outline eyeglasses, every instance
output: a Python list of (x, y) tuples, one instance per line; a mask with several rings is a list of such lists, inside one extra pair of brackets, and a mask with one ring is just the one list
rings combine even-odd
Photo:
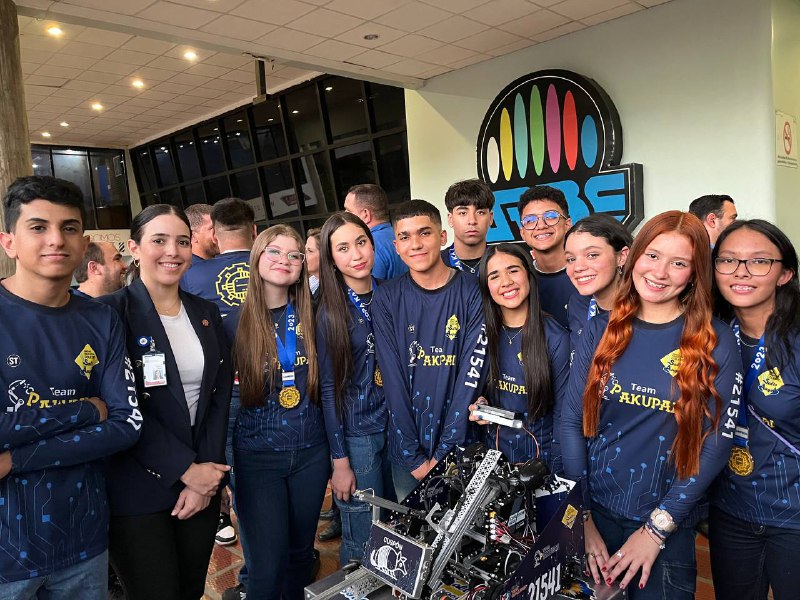
[(540, 215), (533, 214), (524, 216), (521, 221), (522, 226), (524, 229), (531, 230), (536, 229), (540, 217), (543, 221), (545, 226), (555, 226), (561, 218), (567, 218), (556, 211), (547, 211)]
[(303, 263), (305, 258), (305, 254), (298, 252), (285, 252), (279, 249), (271, 247), (264, 248), (263, 254), (272, 262), (279, 262), (282, 257), (286, 257), (287, 261), (291, 264), (295, 265), (299, 265)]
[(766, 276), (771, 270), (773, 263), (782, 261), (781, 259), (763, 258), (738, 259), (727, 257), (719, 257), (715, 259), (715, 269), (718, 273), (726, 275), (734, 274), (738, 269), (740, 264), (744, 264), (747, 271), (751, 276)]

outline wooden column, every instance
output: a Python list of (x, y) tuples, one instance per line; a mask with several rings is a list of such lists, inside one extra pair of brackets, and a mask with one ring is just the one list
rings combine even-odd
[[(16, 8), (12, 0), (0, 0), (0, 83), (0, 150), (0, 194), (4, 195), (7, 188), (17, 177), (32, 174), (32, 162), (22, 74), (19, 41), (19, 28)], [(0, 249), (0, 276), (8, 276), (14, 272), (14, 264)], [(0, 210), (0, 227), (5, 230), (2, 213)]]

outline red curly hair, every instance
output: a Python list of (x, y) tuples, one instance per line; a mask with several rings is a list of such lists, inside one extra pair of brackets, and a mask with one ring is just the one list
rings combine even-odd
[[(696, 475), (699, 469), (701, 447), (709, 432), (702, 432), (707, 419), (717, 429), (722, 406), (722, 401), (713, 383), (718, 371), (712, 352), (717, 342), (717, 337), (711, 325), (712, 314), (711, 291), (711, 254), (708, 235), (701, 221), (689, 212), (668, 211), (649, 220), (634, 240), (607, 327), (594, 355), (583, 396), (583, 428), (585, 436), (591, 438), (597, 435), (603, 391), (613, 365), (625, 352), (633, 332), (633, 320), (641, 307), (641, 300), (634, 286), (632, 276), (633, 266), (657, 236), (667, 233), (677, 233), (686, 237), (693, 246), (692, 266), (693, 276), (679, 297), (684, 311), (684, 323), (680, 344), (681, 359), (675, 379), (680, 393), (679, 400), (674, 403), (674, 415), (679, 429), (670, 453), (680, 479)], [(707, 401), (712, 395), (716, 402), (716, 411), (712, 415)]]

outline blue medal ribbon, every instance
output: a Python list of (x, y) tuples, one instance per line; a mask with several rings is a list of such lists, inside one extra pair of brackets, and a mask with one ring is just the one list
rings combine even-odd
[(596, 300), (593, 296), (589, 303), (588, 310), (587, 321), (589, 321), (597, 315), (598, 311), (598, 305)]
[(275, 332), (279, 363), (280, 363), (282, 371), (282, 382), (284, 388), (295, 386), (295, 377), (294, 366), (296, 354), (297, 341), (296, 324), (296, 317), (291, 303), (288, 303), (286, 310), (285, 343), (281, 341), (277, 331)]
[[(763, 368), (766, 358), (765, 335), (763, 333), (758, 342), (755, 355), (753, 360), (744, 379), (744, 388), (741, 398), (740, 405), (738, 410), (737, 423), (734, 439), (735, 445), (742, 447), (747, 447), (749, 434), (747, 419), (748, 406), (747, 405), (747, 397), (751, 388), (756, 381)], [(741, 347), (741, 335), (738, 320), (734, 319), (731, 326), (737, 340), (737, 344)]]

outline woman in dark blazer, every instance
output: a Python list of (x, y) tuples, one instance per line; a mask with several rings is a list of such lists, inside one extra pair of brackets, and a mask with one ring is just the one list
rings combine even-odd
[(135, 278), (129, 286), (100, 300), (116, 308), (126, 326), (128, 352), (134, 365), (136, 391), (144, 421), (139, 442), (128, 451), (116, 455), (109, 461), (107, 478), (111, 512), (110, 535), (111, 561), (121, 579), (128, 600), (196, 600), (202, 597), (219, 514), (219, 491), (227, 475), (224, 452), (232, 376), (229, 354), (216, 305), (180, 290), (179, 279), (191, 264), (190, 227), (182, 211), (164, 204), (147, 207), (133, 221), (129, 246), (134, 259)]

